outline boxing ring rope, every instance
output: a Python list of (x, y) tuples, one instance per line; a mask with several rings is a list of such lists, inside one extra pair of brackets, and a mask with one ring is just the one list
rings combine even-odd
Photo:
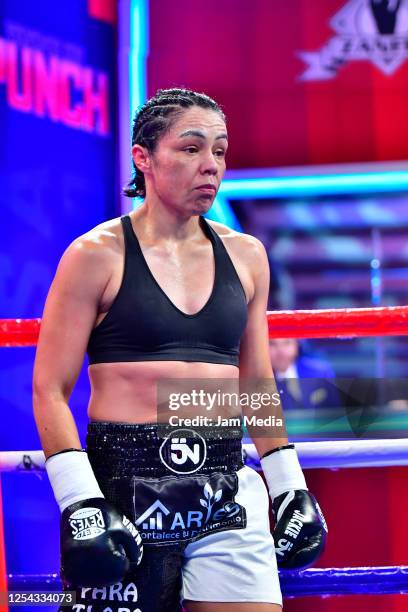
[[(364, 567), (358, 568), (354, 567), (350, 568), (310, 569), (298, 572), (290, 571), (280, 571), (280, 582), (283, 594), (286, 597), (343, 595), (366, 594), (408, 594), (408, 566), (391, 567)], [(9, 589), (17, 591), (61, 591), (61, 586), (59, 576), (55, 574), (25, 575), (9, 574)]]
[[(269, 338), (346, 338), (368, 336), (408, 335), (408, 306), (378, 308), (309, 310), (268, 312)], [(284, 596), (367, 594), (408, 594), (408, 566), (391, 566), (387, 567), (313, 568), (298, 572), (280, 571), (281, 586)], [(296, 444), (302, 466), (308, 468), (320, 468), (363, 467), (408, 465), (408, 439), (395, 440), (362, 440), (327, 442), (305, 442)], [(7, 347), (36, 346), (41, 319), (0, 319), (0, 346)], [(44, 470), (44, 456), (42, 451), (13, 451), (0, 453), (0, 471), (36, 472)], [(57, 574), (41, 575), (10, 575), (8, 577), (8, 590), (36, 590), (53, 591), (62, 589)], [(248, 444), (243, 446), (247, 463), (257, 466), (258, 459), (254, 445)]]
[[(344, 338), (368, 336), (379, 336), (408, 335), (408, 306), (399, 306), (395, 307), (361, 308), (282, 311), (268, 311), (269, 338)], [(41, 320), (37, 319), (0, 319), (0, 346), (14, 347), (35, 346), (37, 342)]]
[(269, 337), (282, 338), (347, 338), (356, 337), (379, 336), (408, 335), (408, 306), (400, 306), (396, 307), (356, 308), (286, 311), (274, 311), (268, 312)]
[[(295, 443), (296, 448), (302, 468), (309, 469), (332, 468), (332, 469), (347, 468), (400, 466), (408, 466), (408, 439), (391, 439), (387, 440), (365, 440), (329, 441), (303, 442)], [(0, 451), (0, 472), (9, 472), (13, 471), (26, 472), (45, 472), (44, 464), (45, 458), (42, 450), (25, 450), (21, 451)], [(243, 444), (244, 455), (246, 464), (256, 469), (260, 470), (259, 458), (254, 444)]]

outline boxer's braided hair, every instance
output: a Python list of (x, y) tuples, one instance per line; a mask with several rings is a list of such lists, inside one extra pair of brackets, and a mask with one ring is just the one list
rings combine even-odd
[[(133, 121), (132, 140), (132, 145), (138, 144), (146, 148), (149, 153), (153, 153), (161, 136), (168, 131), (176, 118), (184, 109), (195, 106), (216, 111), (220, 114), (225, 122), (225, 116), (218, 104), (211, 98), (205, 94), (186, 89), (173, 88), (160, 90), (142, 106), (137, 111)], [(131, 197), (139, 197), (144, 198), (146, 194), (145, 181), (143, 173), (133, 163), (134, 175), (132, 179), (123, 190), (124, 195)]]

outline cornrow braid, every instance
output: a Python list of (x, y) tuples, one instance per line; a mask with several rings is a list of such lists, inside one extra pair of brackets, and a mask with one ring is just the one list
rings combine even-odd
[[(218, 112), (225, 122), (225, 116), (218, 104), (211, 98), (205, 94), (186, 89), (173, 88), (169, 89), (158, 90), (155, 95), (139, 108), (134, 117), (132, 133), (132, 146), (138, 144), (146, 148), (150, 154), (154, 152), (161, 137), (169, 130), (176, 119), (186, 108), (196, 106)], [(124, 196), (145, 198), (146, 192), (144, 175), (133, 162), (134, 176), (123, 190)]]

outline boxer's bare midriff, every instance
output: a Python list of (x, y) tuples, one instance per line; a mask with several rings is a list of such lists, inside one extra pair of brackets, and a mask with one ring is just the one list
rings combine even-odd
[(164, 361), (125, 362), (94, 364), (89, 367), (89, 376), (91, 384), (91, 395), (88, 407), (88, 415), (91, 421), (104, 421), (134, 423), (148, 423), (157, 422), (157, 386), (160, 381), (177, 378), (186, 379), (238, 379), (240, 370), (236, 366), (196, 362)]
[[(143, 362), (121, 362), (92, 364), (88, 370), (91, 386), (91, 395), (88, 407), (89, 418), (94, 421), (105, 421), (135, 423), (157, 422), (157, 386), (160, 381), (177, 378), (210, 379), (239, 379), (239, 370), (238, 366), (198, 362), (166, 361), (145, 361)], [(190, 273), (190, 289), (186, 290), (185, 283), (180, 283), (179, 289), (172, 279), (178, 276), (178, 268), (171, 267), (169, 256), (152, 256), (157, 249), (147, 248), (142, 238), (141, 245), (145, 257), (154, 277), (171, 302), (190, 315), (200, 311), (209, 298), (214, 284), (214, 262), (213, 249), (209, 240), (202, 235), (194, 251), (189, 241), (189, 252), (184, 253), (183, 270)], [(118, 292), (122, 281), (124, 244), (122, 230), (119, 219), (103, 224), (103, 232), (113, 254), (110, 262), (113, 271), (102, 300), (103, 306), (97, 317), (96, 325), (100, 324), (109, 310)], [(211, 223), (223, 241), (237, 272), (249, 301), (254, 290), (250, 266), (247, 261), (251, 253), (251, 246), (247, 242), (248, 238), (215, 223)], [(143, 238), (143, 223), (135, 223), (137, 236)]]

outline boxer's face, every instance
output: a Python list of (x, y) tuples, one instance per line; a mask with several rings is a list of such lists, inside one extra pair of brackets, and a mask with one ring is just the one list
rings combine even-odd
[(276, 372), (281, 373), (287, 370), (288, 367), (296, 361), (298, 354), (298, 342), (294, 339), (272, 339), (269, 343), (269, 351), (272, 368)]
[(147, 197), (154, 200), (158, 198), (163, 204), (183, 216), (204, 214), (211, 207), (225, 171), (225, 158), (227, 147), (227, 132), (225, 123), (220, 114), (215, 111), (194, 106), (181, 112), (175, 119), (169, 130), (161, 137), (153, 154), (149, 154), (148, 167), (143, 171), (145, 175)]

